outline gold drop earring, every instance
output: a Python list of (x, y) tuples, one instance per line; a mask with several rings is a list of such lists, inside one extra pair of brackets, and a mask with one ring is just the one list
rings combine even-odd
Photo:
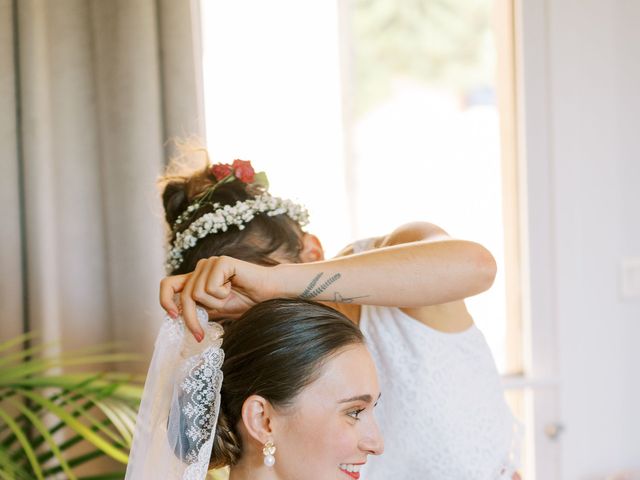
[(264, 444), (263, 450), (264, 460), (264, 465), (268, 467), (272, 467), (275, 463), (275, 459), (274, 455), (276, 451), (276, 447), (271, 440)]

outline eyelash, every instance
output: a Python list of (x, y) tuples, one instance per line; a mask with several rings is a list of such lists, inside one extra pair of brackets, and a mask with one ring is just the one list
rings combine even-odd
[(366, 409), (362, 408), (360, 409), (356, 409), (351, 411), (346, 414), (351, 417), (355, 420), (360, 420), (359, 415), (359, 414), (365, 410)]

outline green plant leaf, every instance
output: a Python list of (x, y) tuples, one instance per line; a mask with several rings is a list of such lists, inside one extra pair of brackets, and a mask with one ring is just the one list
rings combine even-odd
[(12, 354), (5, 354), (0, 360), (0, 373), (5, 367), (6, 369), (5, 365), (23, 361), (36, 354), (45, 350), (50, 345), (46, 344), (42, 344), (27, 349), (21, 350)]
[(31, 423), (40, 433), (43, 436), (51, 451), (58, 461), (62, 471), (64, 471), (69, 480), (76, 480), (76, 477), (71, 470), (55, 441), (48, 431), (47, 427), (42, 422), (39, 418), (23, 405), (13, 399), (9, 400), (18, 410), (22, 412), (25, 417), (29, 419)]
[[(99, 448), (94, 450), (80, 455), (68, 460), (69, 465), (74, 468), (89, 462), (95, 459), (103, 456), (104, 454)], [(43, 472), (47, 477), (54, 475), (61, 472), (62, 468), (59, 466), (55, 466), (48, 469)]]
[[(119, 399), (107, 399), (106, 402), (110, 402), (110, 408), (117, 415), (122, 418), (122, 421), (131, 433), (134, 430), (137, 413), (135, 406), (123, 401)], [(85, 410), (93, 407), (93, 401), (87, 399), (81, 395), (76, 395), (71, 399), (74, 401), (79, 400), (84, 402), (79, 408), (70, 413), (75, 417), (80, 416), (80, 410)], [(131, 443), (130, 439), (131, 435), (121, 431), (118, 424), (111, 422), (119, 432), (123, 439), (118, 438), (116, 443), (128, 447)], [(78, 435), (66, 441), (60, 446), (61, 450), (69, 448), (82, 440), (82, 436)], [(93, 431), (97, 432), (104, 426), (109, 425), (109, 419), (105, 419), (94, 426), (90, 427)], [(50, 429), (50, 433), (53, 433), (66, 425), (63, 420)], [(52, 456), (49, 452), (45, 452), (38, 457), (41, 462), (45, 461)], [(44, 439), (41, 435), (32, 442), (36, 448), (43, 443)], [(68, 401), (66, 400), (58, 404), (61, 406), (67, 405)]]
[[(72, 401), (75, 407), (71, 414), (74, 417), (80, 417), (83, 411), (88, 410), (94, 406), (93, 402), (86, 399), (84, 394), (75, 394), (71, 391), (66, 392), (62, 392), (48, 397), (49, 400), (56, 403), (60, 408), (69, 405)], [(60, 421), (48, 430), (48, 434), (52, 435), (67, 425), (64, 421)], [(44, 436), (40, 435), (32, 439), (32, 444), (35, 450), (45, 441)], [(46, 409), (41, 405), (34, 405), (32, 409), (36, 414)], [(41, 463), (52, 456), (51, 454), (41, 454), (38, 458)], [(78, 408), (75, 401), (85, 399), (85, 403)], [(11, 441), (14, 439), (8, 438), (6, 442)], [(23, 419), (24, 416), (18, 417)], [(98, 431), (97, 427), (94, 431)], [(83, 382), (85, 385), (87, 382)], [(107, 423), (103, 425), (109, 425)]]
[(122, 463), (127, 464), (128, 454), (110, 444), (103, 438), (79, 421), (65, 410), (45, 397), (36, 393), (23, 390), (20, 390), (21, 394), (32, 400), (32, 401), (45, 407), (68, 425), (72, 429), (82, 436), (86, 440), (112, 458)]
[(23, 466), (18, 464), (9, 458), (8, 453), (4, 449), (0, 448), (0, 474), (6, 474), (1, 476), (2, 479), (7, 478), (11, 480), (31, 480), (33, 475), (26, 471)]
[(108, 400), (101, 401), (97, 400), (95, 403), (116, 428), (128, 447), (131, 445), (135, 425), (132, 425), (124, 412), (126, 406), (117, 402), (112, 402)]
[(30, 332), (28, 333), (22, 334), (15, 337), (4, 342), (0, 343), (0, 353), (10, 349), (16, 346), (21, 345), (37, 336), (37, 332)]
[[(56, 402), (61, 406), (65, 406), (70, 399), (75, 401), (83, 398), (83, 394), (76, 394), (72, 391), (66, 391), (64, 390), (59, 393), (49, 396), (49, 400)], [(52, 435), (65, 426), (64, 422), (61, 421), (49, 429), (49, 433)], [(33, 438), (32, 443), (36, 450), (45, 440), (43, 436)], [(31, 409), (34, 413), (38, 414), (45, 409), (40, 405), (32, 405)], [(10, 435), (2, 442), (2, 446), (7, 446), (16, 439)], [(95, 377), (91, 377), (80, 383), (77, 388), (91, 381)], [(21, 421), (27, 418), (23, 414), (15, 420)], [(91, 402), (86, 402), (87, 409), (91, 407)], [(77, 416), (81, 415), (79, 412), (72, 415)], [(39, 456), (39, 460), (42, 461)]]
[(79, 374), (43, 375), (36, 377), (18, 379), (12, 382), (11, 386), (17, 388), (22, 387), (49, 388), (55, 387), (70, 391), (97, 392), (107, 387), (111, 387), (117, 382), (117, 388), (115, 388), (111, 396), (125, 400), (133, 404), (137, 404), (142, 396), (144, 378), (138, 375), (124, 374), (106, 374), (85, 373)]
[(18, 441), (19, 441), (30, 463), (34, 473), (39, 480), (44, 480), (43, 474), (34, 452), (25, 433), (15, 421), (4, 409), (0, 408), (0, 418), (5, 421), (14, 432)]
[[(79, 443), (85, 439), (82, 435), (77, 434), (63, 442), (59, 447), (61, 451), (65, 452), (75, 445)], [(51, 452), (43, 452), (37, 459), (42, 463), (48, 460), (54, 456)], [(95, 427), (90, 427), (92, 431), (97, 432), (99, 428)], [(103, 422), (105, 425), (108, 424), (108, 420), (106, 418)]]
[(88, 476), (82, 477), (78, 480), (121, 480), (125, 477), (125, 472), (114, 472), (112, 473), (105, 474), (94, 476)]
[(19, 365), (15, 365), (9, 370), (5, 369), (0, 372), (0, 386), (10, 385), (14, 381), (21, 378), (58, 367), (78, 365), (87, 365), (99, 363), (124, 362), (134, 361), (139, 358), (139, 355), (113, 353), (115, 354), (94, 355), (74, 357), (63, 356), (53, 359), (36, 359)]
[(266, 174), (263, 170), (262, 172), (256, 172), (252, 184), (256, 184), (261, 186), (266, 190), (264, 191), (268, 190), (269, 186), (269, 182)]
[[(62, 409), (65, 413), (69, 413), (74, 418), (82, 418), (88, 421), (89, 424), (98, 427), (99, 431), (111, 439), (114, 443), (121, 443), (122, 439), (112, 430), (90, 413), (90, 411), (93, 406), (97, 406), (95, 400), (87, 396), (82, 397), (87, 400), (88, 405), (78, 405), (77, 401), (71, 400), (67, 401), (65, 405), (72, 407), (72, 412), (66, 412), (66, 410)], [(78, 415), (74, 415), (77, 411)], [(88, 406), (90, 408), (84, 408)]]
[[(48, 357), (56, 352), (48, 349), (56, 343), (32, 346), (28, 343), (37, 335), (31, 332), (0, 343), (0, 480), (30, 480), (62, 475), (71, 480), (77, 479), (74, 468), (105, 454), (122, 463), (126, 463), (137, 414), (136, 410), (142, 396), (144, 376), (117, 372), (93, 373), (58, 373), (64, 367), (95, 365), (102, 370), (107, 363), (139, 361), (141, 357), (137, 354), (113, 353), (113, 345), (89, 346)], [(83, 442), (93, 445), (93, 450), (69, 459), (74, 446)], [(83, 478), (96, 480), (123, 479), (124, 471)], [(55, 443), (54, 434), (63, 429), (73, 434), (59, 445)], [(52, 427), (43, 421), (44, 415), (57, 417), (58, 421)], [(56, 463), (45, 469), (45, 464), (53, 459)]]

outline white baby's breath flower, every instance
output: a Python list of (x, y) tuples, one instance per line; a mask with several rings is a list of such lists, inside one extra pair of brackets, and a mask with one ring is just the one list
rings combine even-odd
[[(285, 214), (302, 226), (308, 223), (308, 212), (304, 207), (289, 200), (271, 196), (270, 194), (264, 193), (255, 198), (244, 201), (238, 201), (234, 206), (226, 205), (222, 206), (218, 203), (210, 204), (215, 210), (201, 216), (193, 222), (183, 231), (177, 233), (172, 245), (167, 254), (166, 268), (169, 273), (177, 268), (183, 263), (183, 252), (195, 246), (198, 240), (215, 233), (227, 231), (230, 226), (235, 225), (239, 230), (243, 230), (247, 224), (254, 219), (256, 214), (265, 213), (269, 216)], [(174, 226), (179, 225), (187, 218), (189, 214), (183, 214), (175, 221)], [(188, 213), (193, 212), (203, 204), (197, 203), (186, 208)]]

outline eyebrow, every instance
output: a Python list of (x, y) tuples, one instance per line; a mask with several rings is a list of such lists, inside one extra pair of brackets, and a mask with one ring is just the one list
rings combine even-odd
[[(363, 394), (365, 395), (360, 395), (341, 400), (337, 403), (347, 403), (357, 401), (362, 401), (366, 403), (371, 403), (373, 398), (372, 396), (368, 394)], [(381, 393), (377, 396), (376, 402), (380, 399), (381, 395)]]

